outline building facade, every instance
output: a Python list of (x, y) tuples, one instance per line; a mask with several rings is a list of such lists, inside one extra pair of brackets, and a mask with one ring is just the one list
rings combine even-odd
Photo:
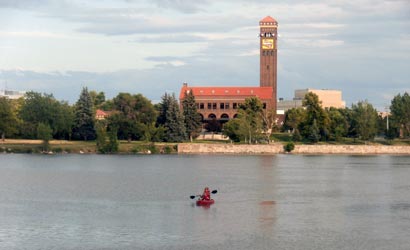
[(207, 121), (215, 119), (224, 122), (236, 117), (238, 108), (240, 104), (244, 103), (246, 98), (255, 97), (259, 98), (261, 101), (264, 109), (269, 109), (273, 107), (272, 101), (273, 99), (273, 92), (271, 87), (191, 87), (186, 83), (184, 83), (179, 96), (180, 102), (181, 104), (186, 92), (192, 91), (196, 101), (197, 109), (201, 116), (203, 121)]
[(337, 108), (345, 108), (345, 101), (342, 100), (342, 93), (340, 90), (322, 89), (308, 89), (310, 88), (306, 89), (295, 90), (295, 93), (294, 100), (303, 100), (306, 94), (310, 92), (311, 93), (317, 94), (319, 101), (323, 102), (322, 103), (322, 108), (328, 108), (332, 107)]
[(294, 91), (294, 96), (293, 100), (283, 100), (280, 98), (278, 104), (277, 102), (277, 107), (278, 113), (284, 114), (285, 111), (289, 109), (294, 108), (302, 107), (302, 103), (304, 98), (307, 93), (313, 93), (317, 95), (322, 107), (324, 108), (328, 108), (332, 107), (337, 108), (345, 108), (345, 102), (342, 98), (342, 93), (340, 90), (320, 89), (313, 89), (307, 88), (309, 89), (300, 89)]
[(269, 16), (267, 16), (259, 22), (260, 30), (259, 36), (260, 40), (260, 87), (272, 87), (274, 91), (273, 94), (273, 99), (275, 100), (272, 108), (276, 110), (277, 90), (277, 32), (278, 24), (276, 20)]
[(259, 21), (260, 67), (260, 83), (259, 87), (211, 87), (205, 86), (201, 87), (195, 86), (189, 86), (185, 82), (182, 87), (179, 96), (180, 104), (181, 104), (186, 92), (193, 91), (195, 98), (198, 110), (205, 122), (211, 120), (215, 119), (221, 122), (224, 122), (236, 117), (238, 108), (241, 103), (244, 103), (246, 98), (256, 97), (261, 100), (264, 109), (272, 110), (276, 110), (277, 84), (277, 32), (278, 24), (276, 20), (268, 16)]

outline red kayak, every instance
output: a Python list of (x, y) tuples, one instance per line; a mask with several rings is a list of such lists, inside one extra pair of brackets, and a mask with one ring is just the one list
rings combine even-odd
[(196, 201), (196, 205), (199, 206), (208, 206), (214, 203), (214, 200), (212, 199), (208, 200), (204, 200), (200, 199)]

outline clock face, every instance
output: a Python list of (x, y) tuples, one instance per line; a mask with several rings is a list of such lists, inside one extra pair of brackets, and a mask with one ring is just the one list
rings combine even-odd
[(264, 49), (269, 50), (274, 49), (274, 39), (262, 39), (262, 49)]

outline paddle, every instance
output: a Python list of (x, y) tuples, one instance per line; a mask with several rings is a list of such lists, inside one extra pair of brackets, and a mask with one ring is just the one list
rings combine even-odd
[[(194, 197), (199, 197), (202, 195), (193, 195), (189, 197), (192, 199), (196, 198)], [(215, 194), (219, 191), (215, 190), (214, 190), (210, 193)]]

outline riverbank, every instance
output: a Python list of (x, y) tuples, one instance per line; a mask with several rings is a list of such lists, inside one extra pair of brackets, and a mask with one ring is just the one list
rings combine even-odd
[[(295, 154), (346, 154), (363, 155), (386, 154), (410, 155), (410, 146), (384, 145), (295, 145), (294, 150), (290, 153)], [(178, 154), (235, 154), (239, 155), (248, 154), (266, 154), (268, 155), (285, 153), (282, 143), (267, 144), (261, 145), (246, 145), (224, 144), (209, 144), (187, 143), (178, 144)]]
[[(46, 152), (43, 148), (41, 140), (6, 139), (5, 141), (0, 141), (0, 153), (42, 153), (51, 154), (60, 153), (64, 154), (68, 153), (79, 154), (98, 154), (95, 141), (77, 141), (55, 140), (51, 140), (49, 143), (49, 148)], [(129, 141), (120, 141), (118, 151), (116, 154), (166, 154), (177, 153), (177, 143), (154, 143), (135, 141), (127, 142)]]
[[(254, 145), (207, 142), (203, 143), (152, 143), (133, 141), (120, 141), (119, 150), (116, 154), (207, 154), (254, 155), (262, 154), (267, 155), (272, 155), (286, 153), (283, 146), (286, 142), (277, 142), (270, 144), (260, 144)], [(0, 152), (7, 153), (46, 153), (50, 154), (59, 153), (90, 154), (97, 154), (95, 142), (54, 140), (50, 141), (50, 146), (49, 150), (45, 152), (42, 148), (42, 144), (41, 140), (17, 140), (9, 139), (4, 141), (0, 141)], [(326, 144), (319, 144), (311, 145), (297, 144), (290, 154), (343, 154), (366, 155), (384, 154), (405, 155), (410, 155), (410, 145), (383, 145), (379, 144), (365, 145), (352, 145), (340, 144), (336, 145)]]

